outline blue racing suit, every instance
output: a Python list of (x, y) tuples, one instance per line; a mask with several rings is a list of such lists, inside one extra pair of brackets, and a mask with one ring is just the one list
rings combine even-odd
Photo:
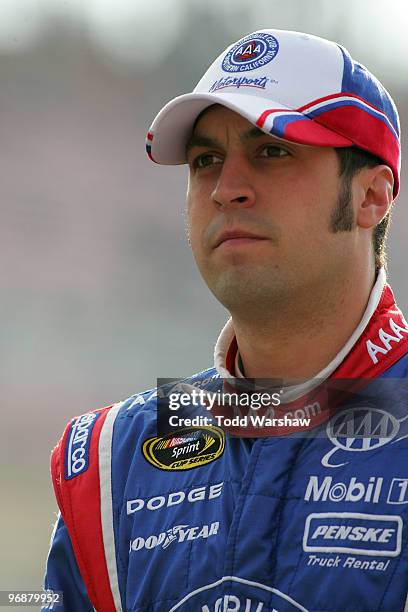
[[(371, 401), (348, 405), (303, 435), (279, 435), (244, 438), (207, 423), (187, 426), (179, 433), (158, 436), (156, 415), (158, 399), (156, 391), (149, 391), (110, 407), (73, 419), (53, 455), (54, 483), (62, 515), (57, 523), (47, 563), (45, 588), (64, 592), (63, 611), (122, 610), (129, 612), (279, 612), (305, 609), (314, 612), (403, 611), (408, 588), (408, 421), (407, 413), (408, 349), (389, 360), (394, 349), (400, 349), (408, 331), (401, 322), (386, 329), (382, 318), (379, 344), (369, 330), (359, 344), (368, 350), (373, 369), (387, 361), (370, 375)], [(210, 369), (188, 379), (189, 385), (208, 388), (219, 380), (218, 370)]]

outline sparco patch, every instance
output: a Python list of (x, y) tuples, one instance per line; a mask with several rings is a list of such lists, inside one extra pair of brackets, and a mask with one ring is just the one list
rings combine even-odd
[(214, 426), (195, 428), (197, 427), (193, 427), (182, 429), (162, 437), (156, 437), (147, 439), (143, 444), (142, 453), (145, 458), (150, 464), (159, 469), (171, 471), (176, 471), (193, 469), (212, 462), (219, 458), (223, 453), (225, 446), (225, 435), (222, 429)]
[(229, 50), (222, 61), (222, 69), (226, 72), (230, 73), (237, 72), (244, 72), (261, 68), (270, 62), (277, 55), (279, 48), (279, 43), (275, 37), (267, 33), (260, 32), (253, 35), (250, 35), (242, 39)]
[(75, 419), (71, 425), (67, 440), (65, 460), (65, 480), (71, 479), (81, 474), (87, 470), (89, 463), (89, 446), (92, 430), (97, 419), (101, 413), (88, 413)]

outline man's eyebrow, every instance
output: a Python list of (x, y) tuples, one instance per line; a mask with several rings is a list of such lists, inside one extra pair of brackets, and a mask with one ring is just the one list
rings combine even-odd
[(185, 150), (187, 155), (192, 148), (201, 146), (206, 147), (210, 147), (221, 148), (221, 143), (215, 139), (202, 135), (198, 133), (193, 133), (191, 137), (187, 141)]
[[(198, 133), (193, 133), (187, 142), (185, 152), (186, 150), (186, 157), (192, 148), (201, 146), (206, 147), (222, 148), (221, 143), (217, 140)], [(240, 137), (241, 142), (245, 143), (250, 140), (264, 136), (268, 136), (269, 135), (257, 127), (254, 127), (242, 133)]]
[(268, 134), (257, 127), (253, 127), (247, 131), (242, 134), (240, 138), (241, 142), (246, 142), (249, 140), (257, 138), (264, 136), (268, 136)]

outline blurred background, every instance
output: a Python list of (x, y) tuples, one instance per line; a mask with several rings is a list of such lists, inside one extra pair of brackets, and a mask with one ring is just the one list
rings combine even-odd
[[(49, 478), (49, 455), (70, 416), (114, 402), (155, 385), (156, 377), (184, 376), (211, 365), (213, 346), (227, 315), (204, 287), (196, 271), (185, 239), (183, 218), (186, 168), (151, 165), (145, 154), (144, 137), (152, 118), (168, 99), (192, 89), (208, 65), (231, 41), (262, 27), (302, 30), (341, 42), (390, 89), (400, 111), (403, 134), (408, 132), (408, 16), (405, 0), (345, 0), (341, 4), (322, 0), (253, 0), (249, 2), (221, 0), (0, 0), (0, 243), (1, 247), (0, 354), (1, 422), (0, 589), (41, 589), (44, 565), (56, 509)], [(405, 268), (408, 209), (406, 181), (408, 169), (407, 161), (390, 237), (388, 270), (401, 307), (408, 311), (408, 279)]]

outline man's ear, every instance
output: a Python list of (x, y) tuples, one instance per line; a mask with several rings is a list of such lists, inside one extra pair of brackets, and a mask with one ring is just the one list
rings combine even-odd
[(391, 169), (385, 165), (378, 165), (371, 168), (363, 168), (355, 177), (358, 196), (356, 215), (356, 222), (359, 227), (368, 229), (377, 225), (386, 215), (390, 208), (393, 201), (393, 192), (394, 178)]

